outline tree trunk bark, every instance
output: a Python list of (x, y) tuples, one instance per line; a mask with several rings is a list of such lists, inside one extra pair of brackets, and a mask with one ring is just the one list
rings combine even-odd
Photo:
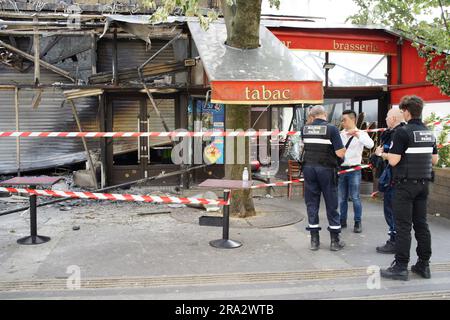
[[(226, 0), (222, 0), (222, 5), (227, 32), (227, 39), (226, 44), (232, 47), (243, 49), (253, 49), (259, 47), (259, 34), (261, 10), (261, 4), (262, 0), (235, 0), (235, 4), (231, 6), (228, 5)], [(251, 114), (251, 106), (245, 105), (226, 105), (226, 118), (225, 120), (227, 129), (239, 129), (246, 130), (250, 128)], [(232, 200), (230, 210), (231, 215), (242, 217), (248, 217), (256, 214), (254, 207), (251, 190), (232, 191)], [(225, 165), (225, 175), (226, 179), (237, 180), (241, 180), (244, 167), (247, 166), (250, 180), (251, 176), (249, 138), (245, 138), (245, 164), (237, 164)], [(239, 144), (235, 141), (233, 155), (236, 161), (238, 154), (244, 152), (244, 150), (238, 150)]]
[[(251, 181), (251, 168), (249, 162), (250, 154), (249, 141), (249, 137), (245, 137), (245, 146), (244, 150), (240, 149), (240, 145), (237, 137), (234, 141), (234, 148), (232, 154), (227, 154), (226, 162), (233, 162), (234, 164), (225, 164), (225, 178), (232, 180), (241, 180), (243, 171), (245, 166), (247, 167), (249, 174), (249, 178)], [(233, 190), (232, 195), (231, 193), (232, 199), (230, 209), (230, 214), (233, 216), (237, 216), (242, 218), (256, 215), (251, 190)], [(238, 129), (245, 130), (249, 129), (250, 125), (251, 107), (244, 105), (226, 105), (226, 125), (227, 129)], [(238, 155), (241, 155), (243, 152), (245, 156), (245, 164), (238, 164)], [(228, 159), (229, 156), (233, 156), (235, 159)]]
[(227, 39), (226, 44), (232, 47), (244, 49), (253, 49), (259, 47), (259, 34), (261, 10), (261, 4), (262, 0), (235, 0), (236, 5), (230, 6), (226, 4), (227, 0), (222, 0), (222, 5), (224, 16), (227, 32)]

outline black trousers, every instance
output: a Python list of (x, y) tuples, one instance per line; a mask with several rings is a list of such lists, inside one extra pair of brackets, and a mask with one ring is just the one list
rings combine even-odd
[(324, 198), (329, 226), (328, 228), (330, 232), (337, 233), (341, 233), (340, 216), (337, 210), (338, 204), (337, 186), (336, 173), (335, 169), (319, 166), (310, 166), (308, 165), (303, 168), (303, 172), (305, 181), (305, 203), (307, 208), (308, 220), (309, 225), (308, 225), (307, 230), (312, 231), (321, 229), (319, 226), (319, 216), (320, 198), (322, 193)]
[(397, 231), (395, 252), (396, 250), (395, 258), (398, 263), (403, 264), (408, 264), (410, 258), (411, 236), (411, 228), (414, 228), (417, 245), (416, 251), (419, 258), (426, 261), (430, 259), (432, 253), (431, 246), (431, 236), (427, 222), (427, 199), (429, 191), (429, 182), (417, 182), (408, 181), (401, 183), (396, 183), (395, 188), (393, 202), (393, 207), (395, 223)]

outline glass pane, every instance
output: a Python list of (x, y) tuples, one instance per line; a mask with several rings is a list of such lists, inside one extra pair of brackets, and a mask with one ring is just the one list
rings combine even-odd
[[(336, 64), (334, 68), (329, 70), (329, 86), (379, 86), (388, 84), (386, 76), (387, 70), (387, 60), (385, 56), (373, 54), (361, 54), (351, 53), (331, 52), (329, 55), (329, 62)], [(325, 78), (325, 72), (323, 65), (325, 62), (325, 52), (306, 51), (296, 50), (292, 52), (306, 64), (323, 82)]]
[(379, 100), (376, 99), (372, 100), (368, 100), (362, 101), (362, 112), (364, 112), (365, 116), (364, 121), (367, 122), (377, 122), (378, 118), (378, 101)]
[(349, 99), (325, 99), (324, 102), (324, 106), (329, 115), (328, 118), (329, 122), (335, 125), (339, 128), (341, 119), (342, 113), (344, 110), (351, 109), (351, 100)]
[(372, 86), (387, 85), (387, 80), (386, 76), (387, 72), (387, 61), (386, 57), (382, 55), (339, 52), (331, 52), (329, 55), (329, 62), (337, 64), (334, 68), (329, 71), (330, 86)]

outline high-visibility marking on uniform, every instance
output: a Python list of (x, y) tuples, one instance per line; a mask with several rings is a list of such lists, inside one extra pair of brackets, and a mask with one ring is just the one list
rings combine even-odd
[(309, 228), (319, 228), (319, 224), (315, 225), (309, 225)]
[(423, 154), (432, 153), (433, 151), (433, 147), (409, 147), (405, 152), (405, 153), (410, 154)]
[(324, 144), (331, 145), (332, 143), (329, 139), (311, 138), (304, 138), (303, 140), (306, 145), (307, 143), (314, 144)]
[(340, 224), (339, 226), (329, 226), (330, 229), (341, 229), (341, 228)]
[(308, 135), (306, 134), (313, 135), (326, 135), (327, 131), (327, 126), (325, 125), (305, 125), (303, 129), (303, 134)]

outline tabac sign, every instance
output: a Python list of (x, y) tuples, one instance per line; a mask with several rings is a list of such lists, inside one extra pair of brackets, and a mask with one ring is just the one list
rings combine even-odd
[(321, 81), (230, 81), (211, 81), (212, 92), (211, 101), (214, 103), (235, 104), (262, 105), (273, 104), (271, 105), (288, 104), (315, 103), (323, 103), (323, 89)]

